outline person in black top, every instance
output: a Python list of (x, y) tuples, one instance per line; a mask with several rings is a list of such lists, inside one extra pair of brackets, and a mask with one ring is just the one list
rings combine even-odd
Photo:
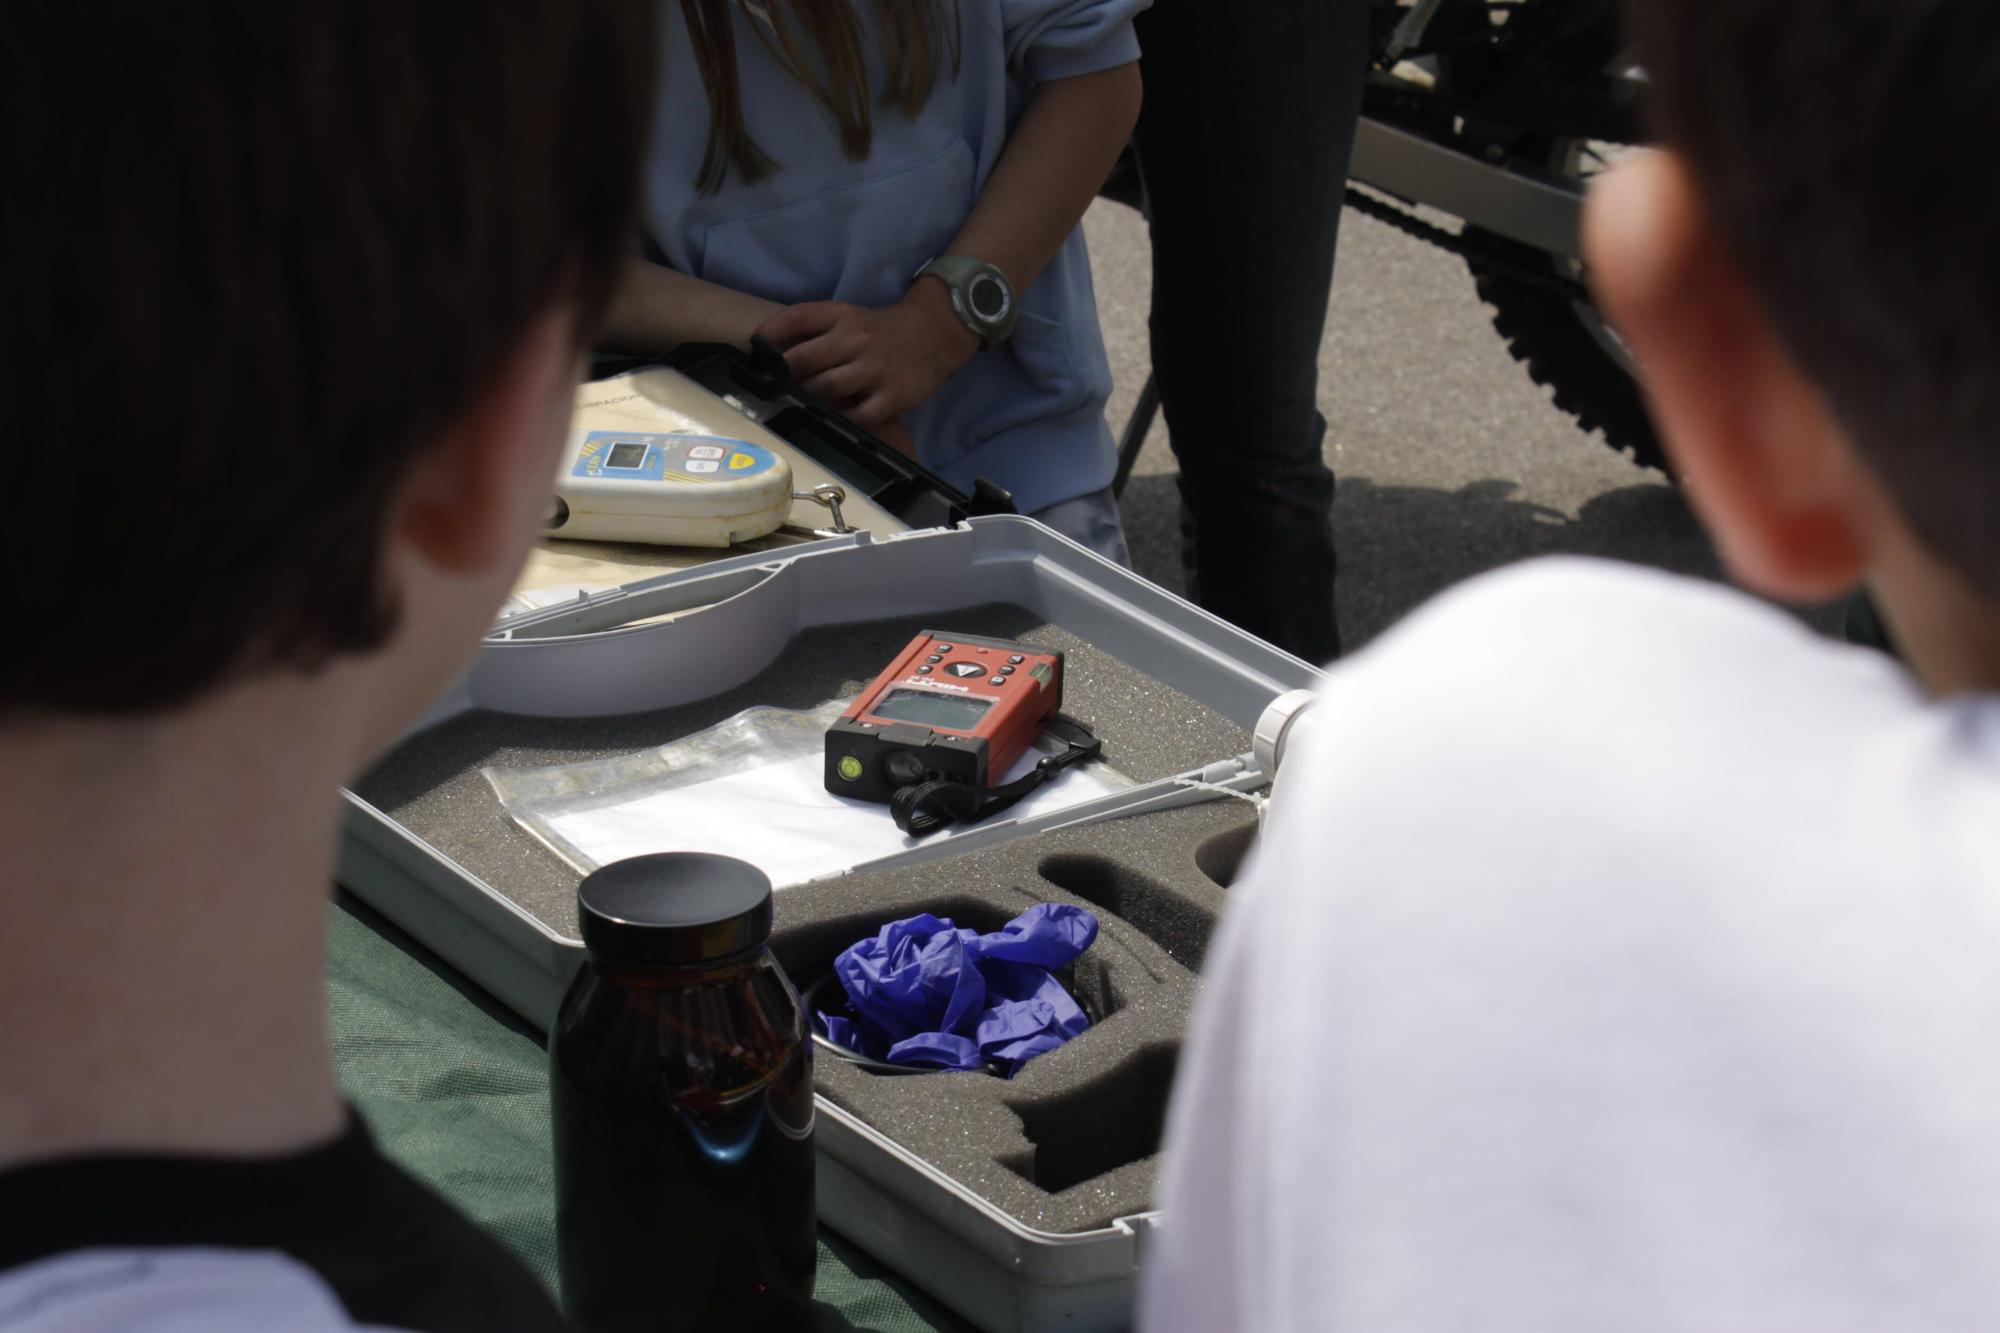
[[(150, 1261), (128, 1291), (99, 1279), (87, 1288), (93, 1299), (152, 1303), (157, 1280), (177, 1274), (176, 1256), (194, 1250), (228, 1250), (245, 1254), (244, 1274), (281, 1255), (329, 1291), (347, 1317), (357, 1323), (415, 1330), (556, 1330), (566, 1326), (536, 1279), (444, 1200), (383, 1157), (359, 1120), (350, 1116), (345, 1130), (328, 1143), (293, 1154), (242, 1158), (191, 1155), (92, 1153), (22, 1166), (0, 1174), (0, 1216), (12, 1220), (0, 1238), (0, 1329), (12, 1333), (6, 1291), (22, 1292), (75, 1284), (43, 1282), (43, 1261), (90, 1250), (143, 1251)], [(44, 1314), (74, 1314), (67, 1301), (44, 1300)], [(46, 1267), (48, 1275), (68, 1277), (71, 1269), (57, 1263)], [(122, 1316), (104, 1327), (146, 1327)], [(279, 1308), (286, 1328), (297, 1311)], [(219, 1318), (206, 1327), (233, 1327)]]
[(1334, 659), (1342, 650), (1335, 615), (1334, 479), (1323, 450), (1326, 423), (1317, 408), (1318, 367), (1348, 167), (1366, 77), (1369, 5), (1363, 0), (1241, 0), (1226, 4), (1160, 0), (1136, 18), (1146, 92), (1134, 143), (1144, 184), (1152, 245), (1151, 359), (1180, 475), (1183, 563), (1189, 595), (1206, 609), (1316, 665)]
[(654, 0), (528, 0), (501, 11), (465, 0), (223, 0), (187, 7), (114, 0), (19, 0), (0, 9), (0, 414), (10, 504), (0, 537), (11, 623), (0, 658), (0, 1330), (314, 1328), (535, 1329), (561, 1326), (551, 1298), (499, 1245), (382, 1157), (341, 1099), (329, 1058), (322, 952), (341, 784), (395, 738), (461, 670), (503, 598), (546, 508), (580, 357), (630, 242), (655, 59)]

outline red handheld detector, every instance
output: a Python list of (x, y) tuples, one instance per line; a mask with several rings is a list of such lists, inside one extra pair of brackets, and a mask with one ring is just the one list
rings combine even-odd
[(927, 631), (917, 636), (828, 730), (824, 784), (833, 794), (888, 803), (897, 789), (929, 781), (957, 782), (982, 790), (995, 784), (1034, 743), (1063, 702), (1063, 654), (1015, 642)]

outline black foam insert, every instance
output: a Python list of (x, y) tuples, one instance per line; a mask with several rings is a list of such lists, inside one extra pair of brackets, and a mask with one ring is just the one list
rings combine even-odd
[(1100, 936), (1070, 977), (1081, 1003), (1102, 1015), (1090, 1031), (1004, 1080), (977, 1073), (878, 1074), (820, 1051), (815, 1074), (824, 1095), (1032, 1229), (1061, 1233), (1094, 1230), (1150, 1207), (1168, 1092), (1196, 989), (1196, 970), (1228, 894), (1200, 861), (1204, 848), (1248, 846), (1257, 820), (1245, 803), (1223, 800), (1048, 833), (941, 860), (858, 872), (779, 893), (773, 951), (802, 990), (826, 977), (838, 952), (890, 921), (926, 911), (975, 929), (992, 930), (1039, 901), (1071, 902), (1091, 909), (1100, 919)]
[(1118, 1064), (1077, 1088), (1012, 1105), (1034, 1150), (1001, 1157), (999, 1163), (1043, 1191), (1059, 1194), (1156, 1155), (1163, 1137), (1166, 1111), (1179, 1054), (1178, 1044), (1146, 1044)]

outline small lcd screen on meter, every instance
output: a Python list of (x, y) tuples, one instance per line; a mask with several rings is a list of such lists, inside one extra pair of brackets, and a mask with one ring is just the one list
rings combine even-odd
[(606, 460), (606, 467), (626, 469), (639, 468), (642, 464), (647, 450), (644, 444), (632, 442), (621, 442), (613, 445)]
[(890, 692), (877, 704), (868, 709), (870, 715), (885, 719), (959, 731), (972, 731), (992, 705), (992, 700), (947, 695), (912, 689), (898, 689)]

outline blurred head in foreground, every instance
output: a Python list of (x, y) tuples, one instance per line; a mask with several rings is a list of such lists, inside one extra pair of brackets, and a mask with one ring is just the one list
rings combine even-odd
[(14, 616), (33, 628), (0, 656), (0, 726), (85, 717), (104, 723), (186, 709), (250, 682), (286, 679), (354, 682), (348, 741), (361, 760), (458, 670), (501, 600), (541, 516), (584, 342), (629, 242), (650, 105), (655, 7), (644, 0), (570, 0), (494, 9), (457, 0), (222, 3), (192, 7), (24, 0), (0, 14), (0, 254), (0, 362), (9, 368), (0, 413), (16, 507), (0, 538)]
[(1975, 0), (1644, 0), (1626, 5), (1628, 31), (1645, 74), (1660, 151), (1634, 154), (1601, 181), (1586, 216), (1586, 248), (1601, 300), (1642, 364), (1654, 415), (1691, 498), (1740, 580), (1790, 600), (1828, 599), (1865, 582), (1875, 590), (1915, 669), (1941, 692), (1992, 681), (2000, 665), (2000, 471), (1992, 456), (2000, 415), (2000, 260), (2000, 181), (1966, 150), (2000, 135), (2000, 9)]

